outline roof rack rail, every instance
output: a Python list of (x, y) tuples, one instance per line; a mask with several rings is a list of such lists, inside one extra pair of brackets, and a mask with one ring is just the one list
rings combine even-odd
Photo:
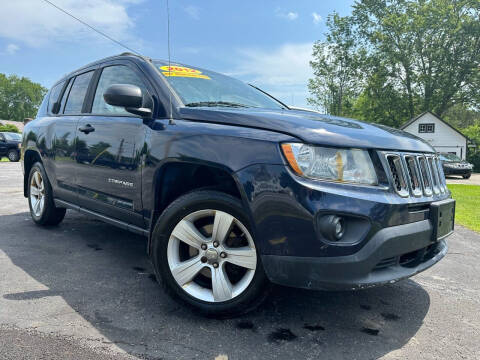
[(130, 52), (124, 52), (118, 55), (119, 56), (135, 56), (141, 58), (150, 62), (152, 62), (152, 59), (149, 57), (143, 55)]

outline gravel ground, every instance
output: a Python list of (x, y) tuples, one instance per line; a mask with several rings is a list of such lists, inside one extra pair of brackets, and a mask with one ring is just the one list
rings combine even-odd
[(264, 306), (242, 318), (227, 320), (205, 319), (178, 305), (167, 297), (154, 280), (151, 267), (145, 252), (145, 239), (70, 211), (62, 225), (52, 228), (41, 228), (34, 225), (29, 216), (27, 203), (22, 194), (22, 176), (19, 164), (0, 162), (0, 359), (290, 359), (480, 359), (480, 235), (459, 226), (449, 240), (450, 252), (438, 265), (411, 279), (389, 286), (356, 292), (327, 292), (296, 290), (276, 287)]

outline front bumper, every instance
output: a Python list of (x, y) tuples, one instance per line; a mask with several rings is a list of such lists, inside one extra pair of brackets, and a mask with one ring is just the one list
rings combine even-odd
[(468, 168), (451, 168), (445, 167), (443, 168), (445, 175), (469, 175), (472, 173), (472, 169)]
[(361, 250), (352, 255), (331, 257), (304, 257), (269, 255), (263, 255), (262, 260), (264, 268), (268, 277), (273, 283), (288, 286), (311, 289), (334, 290), (350, 290), (361, 289), (395, 282), (412, 276), (427, 269), (439, 261), (446, 255), (448, 248), (445, 238), (432, 243), (432, 226), (428, 220), (385, 228), (377, 232), (365, 245)]

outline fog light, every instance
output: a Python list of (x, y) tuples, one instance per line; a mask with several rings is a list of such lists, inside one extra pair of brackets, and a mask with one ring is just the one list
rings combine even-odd
[(343, 229), (342, 220), (338, 218), (338, 220), (336, 224), (335, 231), (335, 236), (338, 240), (339, 239), (343, 236)]
[(331, 241), (337, 241), (341, 240), (345, 232), (345, 223), (343, 218), (339, 216), (335, 215), (326, 215), (320, 218), (319, 224), (319, 228), (321, 232), (324, 237)]

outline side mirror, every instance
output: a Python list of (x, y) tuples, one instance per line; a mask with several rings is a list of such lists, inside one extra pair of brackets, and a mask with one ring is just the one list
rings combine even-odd
[(152, 109), (142, 107), (143, 103), (143, 97), (142, 90), (138, 86), (127, 84), (115, 84), (108, 87), (105, 91), (103, 95), (105, 102), (110, 105), (115, 106), (124, 107), (126, 111), (142, 117), (143, 118), (149, 118), (152, 114)]
[(52, 107), (51, 113), (52, 112), (54, 114), (58, 114), (60, 110), (61, 103), (59, 102), (55, 102)]

